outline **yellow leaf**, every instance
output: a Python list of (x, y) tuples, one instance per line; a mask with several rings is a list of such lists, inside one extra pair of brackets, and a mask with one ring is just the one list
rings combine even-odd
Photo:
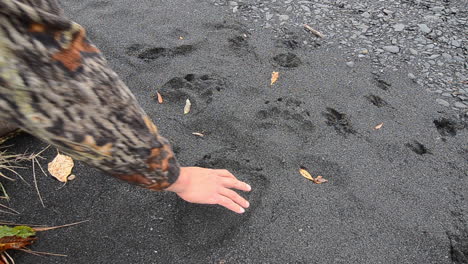
[(299, 171), (301, 175), (307, 179), (312, 180), (310, 181), (314, 181), (314, 179), (311, 174), (307, 171), (305, 167), (301, 167)]
[(160, 93), (158, 91), (157, 94), (158, 103), (161, 104), (163, 103), (163, 99)]
[(182, 40), (185, 38), (181, 36), (180, 35), (179, 39)]
[(203, 134), (198, 132), (194, 132), (191, 134), (202, 137), (205, 135)]
[(184, 114), (188, 114), (190, 111), (191, 107), (191, 103), (189, 99), (187, 99), (186, 102), (184, 109)]
[(70, 181), (76, 179), (76, 175), (74, 174), (72, 174), (66, 178)]
[(73, 159), (70, 157), (65, 155), (57, 154), (57, 155), (48, 165), (48, 170), (50, 174), (58, 180), (62, 182), (67, 182), (67, 178), (71, 173), (74, 163)]
[(383, 125), (383, 123), (382, 123), (378, 124), (378, 125), (374, 127), (374, 130), (379, 130)]
[(279, 77), (279, 72), (272, 72), (271, 83), (272, 86), (278, 79)]
[(313, 181), (315, 182), (313, 183), (319, 184), (324, 183), (329, 181), (325, 179), (321, 176), (317, 176)]

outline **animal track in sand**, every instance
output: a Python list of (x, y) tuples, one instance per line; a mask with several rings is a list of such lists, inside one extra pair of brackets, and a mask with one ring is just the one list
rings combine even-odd
[(388, 103), (380, 97), (376, 95), (371, 94), (364, 97), (374, 105), (380, 108), (381, 107), (388, 106)]
[(174, 77), (163, 85), (159, 91), (166, 101), (171, 102), (183, 103), (186, 99), (190, 99), (192, 106), (192, 112), (199, 112), (206, 108), (212, 101), (214, 94), (220, 92), (227, 87), (227, 82), (222, 78), (216, 75), (208, 74), (188, 74), (183, 77)]
[[(283, 100), (283, 98), (278, 98), (276, 102), (272, 102), (270, 106), (266, 109), (258, 111), (255, 116), (259, 122), (255, 124), (259, 129), (272, 130), (279, 130), (288, 133), (294, 133), (301, 137), (304, 141), (308, 141), (311, 137), (309, 135), (315, 132), (315, 126), (310, 119), (310, 113), (301, 107), (302, 102), (298, 100), (290, 98)], [(265, 104), (270, 104), (270, 101), (266, 101)]]
[[(240, 157), (226, 158), (225, 151), (217, 151), (203, 156), (195, 165), (215, 169), (227, 169), (233, 173), (240, 179), (245, 181), (255, 187), (250, 193), (239, 193), (250, 202), (250, 206), (243, 215), (238, 215), (234, 213), (230, 213), (225, 209), (216, 205), (199, 205), (187, 203), (179, 199), (176, 205), (175, 226), (176, 237), (190, 248), (194, 250), (209, 249), (220, 247), (230, 242), (238, 234), (242, 235), (244, 229), (249, 228), (245, 223), (249, 221), (252, 215), (261, 204), (265, 191), (269, 188), (270, 182), (267, 177), (259, 173), (262, 169), (241, 164)], [(242, 163), (246, 163), (245, 158)]]
[(441, 119), (435, 120), (433, 122), (436, 127), (436, 128), (441, 136), (456, 136), (457, 132), (456, 131), (457, 129), (461, 129), (461, 126), (455, 121), (449, 119), (443, 118), (439, 118)]
[(391, 84), (379, 76), (375, 76), (377, 77), (374, 77), (374, 81), (376, 82), (377, 87), (385, 91), (389, 90), (389, 89), (391, 86)]
[(182, 45), (175, 47), (171, 48), (157, 47), (147, 47), (141, 44), (135, 44), (127, 47), (126, 53), (131, 56), (134, 56), (145, 61), (146, 62), (150, 62), (157, 59), (165, 57), (172, 57), (181, 55), (185, 55), (189, 54), (195, 50), (195, 47), (192, 45)]
[(347, 135), (351, 134), (355, 134), (356, 132), (353, 128), (347, 115), (343, 113), (341, 113), (336, 110), (332, 108), (326, 108), (327, 112), (322, 113), (322, 114), (326, 119), (326, 124), (329, 126), (333, 126), (338, 133), (346, 137)]
[(405, 146), (407, 147), (415, 153), (419, 155), (430, 154), (432, 154), (424, 145), (419, 142), (415, 140), (414, 139), (412, 143), (406, 143)]
[(302, 62), (295, 54), (289, 52), (287, 53), (279, 54), (272, 58), (274, 63), (275, 64), (282, 67), (289, 68), (294, 68), (299, 66), (303, 63)]

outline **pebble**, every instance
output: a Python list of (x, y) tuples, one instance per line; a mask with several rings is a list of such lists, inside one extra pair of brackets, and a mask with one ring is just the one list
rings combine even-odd
[(450, 105), (446, 100), (440, 99), (436, 99), (436, 101), (437, 103), (446, 107), (449, 107)]
[(418, 51), (414, 50), (416, 49), (410, 48), (409, 47), (409, 52), (413, 55), (418, 55)]
[(451, 42), (452, 46), (457, 47), (461, 47), (461, 45), (459, 41), (457, 40), (452, 40)]
[(363, 16), (365, 18), (370, 18), (371, 16), (369, 12), (365, 12), (360, 15)]
[(455, 107), (460, 108), (468, 108), (468, 106), (463, 103), (459, 102), (455, 102), (454, 105)]
[(431, 31), (431, 29), (425, 24), (418, 24), (418, 26), (421, 32), (422, 31), (424, 33), (430, 33)]
[(384, 46), (383, 49), (388, 52), (394, 53), (398, 53), (400, 50), (401, 49), (397, 46), (392, 45), (390, 46)]
[(397, 32), (403, 31), (405, 27), (405, 25), (403, 24), (398, 24), (394, 25), (394, 30)]
[(355, 65), (356, 64), (352, 61), (348, 62), (346, 62), (346, 64), (348, 67), (353, 68)]
[(413, 80), (417, 78), (416, 77), (413, 73), (408, 73), (408, 77)]
[(284, 21), (289, 20), (289, 16), (287, 15), (280, 15), (278, 16), (279, 20)]

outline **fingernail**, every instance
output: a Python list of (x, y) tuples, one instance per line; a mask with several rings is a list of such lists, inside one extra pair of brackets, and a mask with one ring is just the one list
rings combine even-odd
[(240, 209), (240, 213), (244, 213), (245, 211), (245, 209), (241, 207)]
[(248, 184), (246, 184), (246, 186), (249, 192), (251, 189), (252, 189), (250, 185)]
[(248, 208), (250, 205), (250, 203), (248, 202), (246, 202), (246, 206), (244, 207)]

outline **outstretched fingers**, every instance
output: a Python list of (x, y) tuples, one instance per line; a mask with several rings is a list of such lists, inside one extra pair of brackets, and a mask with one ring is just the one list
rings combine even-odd
[(240, 214), (245, 212), (245, 210), (244, 208), (240, 206), (232, 200), (231, 199), (221, 195), (218, 198), (218, 204), (232, 211)]
[(244, 182), (240, 181), (236, 179), (229, 178), (225, 178), (221, 180), (224, 187), (229, 188), (237, 189), (242, 191), (246, 191), (247, 192), (251, 190), (251, 186)]
[(248, 208), (249, 206), (249, 202), (237, 193), (235, 191), (225, 188), (223, 188), (220, 192), (220, 194), (230, 199), (236, 203), (240, 206), (244, 208)]

